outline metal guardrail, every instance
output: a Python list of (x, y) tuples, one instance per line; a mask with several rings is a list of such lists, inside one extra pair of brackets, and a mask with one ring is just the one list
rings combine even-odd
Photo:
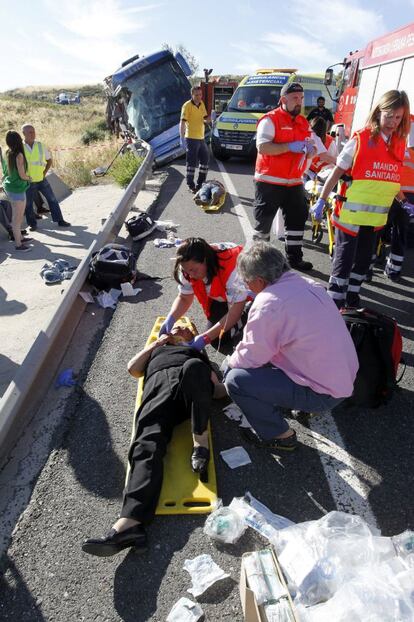
[(151, 146), (141, 140), (141, 145), (146, 151), (146, 155), (139, 169), (127, 188), (121, 199), (105, 221), (74, 274), (56, 312), (45, 330), (40, 332), (0, 401), (0, 467), (8, 455), (28, 421), (32, 419), (48, 387), (65, 352), (86, 305), (82, 298), (78, 295), (88, 275), (91, 256), (118, 233), (123, 224), (133, 202), (143, 186), (152, 167), (154, 155)]

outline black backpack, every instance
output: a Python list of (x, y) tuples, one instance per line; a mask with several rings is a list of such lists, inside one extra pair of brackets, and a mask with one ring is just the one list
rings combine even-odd
[(376, 408), (390, 400), (403, 375), (405, 367), (397, 380), (398, 368), (403, 361), (401, 357), (402, 351), (402, 338), (396, 321), (392, 318), (370, 309), (341, 309), (341, 313), (347, 325), (355, 346), (359, 362), (359, 369), (356, 377), (352, 396), (346, 400), (347, 404), (361, 407)]
[(120, 289), (121, 282), (132, 282), (136, 275), (136, 258), (127, 247), (119, 244), (110, 243), (106, 245), (93, 255), (89, 267), (89, 282), (99, 290), (108, 290), (112, 288)]
[(134, 215), (125, 222), (125, 225), (133, 241), (137, 241), (142, 239), (151, 234), (157, 226), (154, 220), (145, 212), (141, 212)]
[(12, 223), (12, 208), (10, 202), (6, 200), (0, 200), (0, 224), (5, 228), (8, 233), (12, 233), (11, 221)]

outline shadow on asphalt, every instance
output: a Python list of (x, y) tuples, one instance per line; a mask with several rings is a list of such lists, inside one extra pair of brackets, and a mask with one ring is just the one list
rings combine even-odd
[[(76, 424), (63, 444), (63, 448), (67, 450), (69, 462), (73, 469), (77, 479), (83, 487), (98, 496), (109, 499), (118, 498), (123, 487), (125, 475), (125, 466), (113, 450), (111, 436), (106, 415), (100, 404), (81, 387), (77, 387), (78, 397), (75, 408), (76, 414)], [(74, 441), (75, 436), (81, 429), (82, 449), (80, 452), (79, 443)], [(114, 400), (114, 408), (116, 408), (116, 400)]]
[(38, 607), (41, 603), (36, 601), (28, 588), (19, 571), (10, 557), (6, 554), (1, 562), (7, 568), (5, 576), (0, 576), (0, 591), (1, 595), (0, 610), (0, 620), (6, 620), (24, 622), (47, 622)]
[[(157, 612), (159, 606), (158, 599), (161, 584), (170, 567), (172, 557), (187, 544), (195, 528), (201, 524), (201, 520), (188, 517), (167, 517), (163, 520), (156, 518), (150, 530), (150, 540), (149, 551), (139, 556), (131, 550), (116, 569), (114, 579), (114, 607), (121, 619), (125, 622), (137, 622), (137, 620), (149, 620), (153, 614)], [(172, 591), (178, 594), (180, 588), (176, 585)], [(181, 571), (180, 572), (188, 580), (187, 572)], [(171, 518), (173, 519), (173, 535), (171, 532)], [(170, 580), (174, 583), (174, 577)], [(136, 615), (139, 610), (139, 617)]]
[(27, 305), (17, 300), (7, 300), (7, 292), (0, 286), (0, 316), (10, 316), (17, 315), (23, 313), (27, 309)]

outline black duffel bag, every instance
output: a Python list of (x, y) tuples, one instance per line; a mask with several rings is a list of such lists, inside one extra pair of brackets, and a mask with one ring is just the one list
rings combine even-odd
[(136, 274), (136, 259), (128, 247), (118, 244), (112, 243), (108, 243), (97, 252), (93, 256), (90, 262), (89, 271), (89, 282), (99, 290), (108, 290), (112, 288), (120, 289), (121, 283), (134, 281)]

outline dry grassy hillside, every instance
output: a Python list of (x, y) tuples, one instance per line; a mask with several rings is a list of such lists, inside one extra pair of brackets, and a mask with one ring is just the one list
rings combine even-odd
[[(52, 152), (56, 172), (72, 187), (86, 185), (92, 181), (90, 171), (98, 166), (103, 166), (110, 162), (119, 145), (105, 129), (105, 100), (102, 90), (99, 86), (79, 87), (71, 87), (29, 87), (0, 94), (0, 145), (5, 148), (5, 133), (11, 129), (19, 131), (22, 124), (30, 123), (35, 126), (38, 138), (47, 145)], [(53, 102), (55, 95), (62, 91), (81, 92), (81, 103), (77, 105), (60, 105)], [(84, 145), (85, 136), (91, 138), (89, 146)]]

